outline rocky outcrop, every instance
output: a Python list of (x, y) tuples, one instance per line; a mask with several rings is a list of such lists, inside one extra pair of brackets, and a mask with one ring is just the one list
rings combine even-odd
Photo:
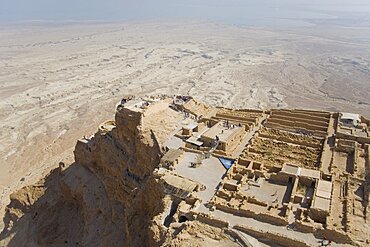
[(11, 202), (8, 206), (5, 218), (5, 228), (0, 236), (0, 246), (6, 245), (12, 246), (155, 246), (160, 244), (166, 233), (154, 220), (156, 215), (163, 211), (163, 190), (160, 184), (153, 178), (152, 173), (159, 163), (161, 155), (161, 148), (155, 136), (155, 130), (143, 126), (144, 113), (118, 106), (115, 119), (116, 126), (110, 130), (100, 130), (90, 139), (85, 138), (78, 141), (74, 152), (75, 156), (75, 162), (69, 166), (54, 170), (43, 180), (36, 185), (25, 187), (11, 196)]

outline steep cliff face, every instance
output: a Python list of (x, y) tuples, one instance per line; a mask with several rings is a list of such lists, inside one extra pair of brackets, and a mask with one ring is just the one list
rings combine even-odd
[(36, 185), (25, 187), (12, 195), (11, 202), (7, 209), (5, 220), (6, 226), (0, 237), (0, 246), (96, 246), (152, 246), (159, 245), (165, 236), (165, 232), (160, 224), (156, 224), (154, 217), (163, 211), (163, 189), (152, 176), (152, 172), (159, 164), (161, 153), (161, 147), (156, 138), (155, 130), (143, 126), (144, 116), (142, 112), (134, 111), (118, 106), (115, 120), (116, 126), (109, 129), (101, 129), (90, 139), (79, 140), (75, 149), (75, 163), (69, 166), (54, 170), (43, 180)]

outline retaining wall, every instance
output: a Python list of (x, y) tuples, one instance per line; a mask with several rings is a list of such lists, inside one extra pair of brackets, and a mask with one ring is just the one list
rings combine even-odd
[(301, 114), (297, 114), (279, 113), (273, 113), (270, 118), (289, 119), (293, 121), (296, 121), (309, 123), (313, 125), (324, 126), (328, 126), (330, 118), (321, 118), (309, 116)]
[(317, 229), (314, 233), (315, 237), (323, 239), (323, 238), (331, 240), (337, 242), (335, 243), (349, 244), (353, 245), (354, 243), (349, 236), (345, 232), (332, 229)]
[(276, 233), (258, 229), (251, 227), (243, 225), (235, 225), (234, 228), (235, 229), (239, 230), (258, 239), (268, 239), (270, 242), (277, 243), (284, 246), (291, 247), (309, 247), (313, 245), (311, 245), (301, 240), (294, 238), (289, 237), (280, 233)]
[(257, 122), (257, 118), (252, 116), (242, 116), (232, 115), (221, 113), (217, 113), (215, 117), (217, 118), (226, 119), (238, 120), (246, 122), (256, 123)]
[(358, 142), (362, 144), (370, 144), (370, 138), (366, 137), (359, 137), (351, 135), (346, 134), (339, 132), (337, 132), (336, 135), (337, 138), (353, 140)]
[(202, 213), (197, 213), (193, 214), (194, 219), (198, 220), (198, 221), (214, 227), (223, 228), (228, 228), (229, 226), (229, 222), (223, 220), (212, 216), (208, 214)]
[(267, 122), (276, 123), (278, 124), (285, 125), (297, 128), (305, 128), (309, 130), (327, 132), (327, 126), (321, 126), (310, 124), (305, 122), (297, 121), (293, 119), (285, 119), (273, 118), (269, 118), (267, 121)]
[(226, 205), (216, 203), (215, 205), (217, 209), (221, 210), (225, 212), (244, 217), (248, 217), (256, 219), (256, 220), (272, 224), (274, 225), (285, 226), (288, 224), (288, 220), (285, 218), (281, 217), (277, 215), (274, 215), (262, 212), (258, 212), (243, 208), (237, 207), (230, 207)]
[(324, 117), (329, 117), (330, 115), (330, 113), (329, 112), (319, 111), (311, 110), (293, 109), (274, 109), (273, 112), (280, 112), (297, 113), (306, 114), (315, 116)]
[(281, 115), (269, 115), (271, 116), (267, 119), (274, 120), (278, 120), (285, 121), (296, 122), (300, 123), (307, 124), (320, 127), (327, 127), (328, 124), (324, 122), (319, 122), (317, 123), (308, 119), (303, 118), (299, 118), (287, 116)]
[(284, 142), (291, 143), (293, 144), (305, 146), (315, 148), (321, 148), (322, 143), (314, 144), (316, 143), (311, 143), (303, 141), (296, 141), (286, 137), (280, 136), (276, 138), (275, 137), (275, 136), (267, 134), (259, 133), (259, 135), (257, 136), (264, 138), (271, 139)]
[(289, 123), (289, 126), (278, 123), (268, 121), (265, 124), (266, 127), (278, 129), (286, 131), (295, 132), (299, 129), (300, 130), (304, 130), (310, 132), (312, 132), (315, 136), (324, 137), (327, 135), (327, 132), (316, 130), (309, 129), (302, 127), (294, 126), (294, 123)]

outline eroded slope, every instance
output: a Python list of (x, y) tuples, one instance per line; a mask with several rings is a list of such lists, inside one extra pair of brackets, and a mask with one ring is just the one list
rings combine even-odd
[(162, 203), (163, 193), (160, 186), (151, 175), (154, 169), (159, 162), (161, 151), (153, 130), (145, 128), (142, 123), (145, 118), (142, 113), (132, 112), (127, 109), (118, 107), (115, 122), (117, 126), (112, 125), (110, 130), (101, 129), (90, 139), (82, 139), (77, 143), (75, 151), (75, 163), (67, 167), (62, 164), (60, 168), (52, 171), (46, 178), (35, 185), (25, 187), (11, 196), (11, 202), (7, 209), (5, 223), (7, 228), (2, 232), (0, 245), (17, 246), (69, 246), (73, 245), (92, 246), (120, 246), (126, 245), (138, 246), (140, 242), (152, 245), (161, 240), (161, 231), (157, 229), (152, 220), (154, 216), (163, 210)]

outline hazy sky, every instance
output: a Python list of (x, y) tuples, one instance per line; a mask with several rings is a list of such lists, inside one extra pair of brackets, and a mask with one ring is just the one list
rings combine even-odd
[(370, 13), (370, 0), (0, 0), (0, 22), (7, 22), (33, 20), (54, 20), (58, 21), (73, 20), (102, 20), (106, 21), (125, 20), (136, 20), (170, 18), (179, 18), (206, 19), (216, 21), (222, 21), (240, 24), (247, 24), (252, 20), (265, 20), (269, 22), (274, 19), (295, 18), (293, 19), (306, 18), (327, 18), (335, 16), (365, 15)]

